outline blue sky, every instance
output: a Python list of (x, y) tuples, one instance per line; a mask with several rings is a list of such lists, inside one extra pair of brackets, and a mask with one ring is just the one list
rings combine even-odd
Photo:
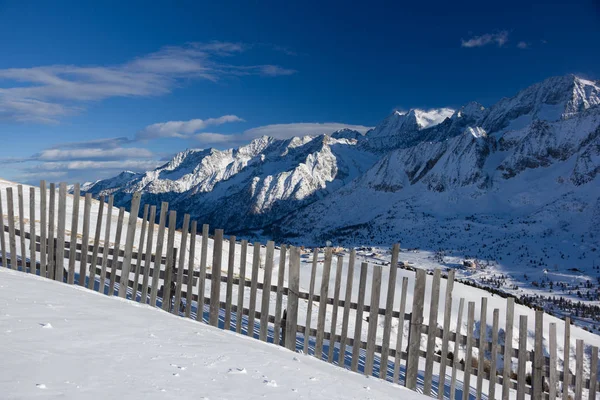
[(362, 130), (375, 125), (395, 109), (453, 107), (475, 100), (487, 105), (550, 76), (574, 73), (590, 78), (600, 79), (600, 6), (598, 0), (471, 2), (391, 2), (259, 1), (86, 2), (61, 0), (29, 2), (0, 0), (0, 177), (28, 183), (44, 179), (56, 181), (86, 181), (111, 176), (124, 169), (148, 170), (176, 152), (191, 147), (231, 148), (263, 134), (287, 137), (298, 134), (325, 133), (348, 125)]

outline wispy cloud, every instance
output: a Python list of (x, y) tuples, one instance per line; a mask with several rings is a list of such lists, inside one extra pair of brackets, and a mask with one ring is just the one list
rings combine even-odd
[(237, 64), (224, 62), (233, 56), (249, 50), (252, 46), (239, 43), (221, 42), (191, 43), (184, 46), (169, 46), (119, 65), (101, 66), (54, 65), (25, 68), (12, 68), (0, 69), (0, 119), (24, 122), (55, 123), (62, 117), (82, 111), (89, 101), (98, 101), (113, 97), (159, 96), (168, 93), (184, 81), (198, 79), (217, 81), (227, 78), (251, 75), (270, 77), (284, 76), (294, 74), (295, 70), (271, 64)]
[(526, 49), (530, 47), (529, 44), (523, 41), (520, 41), (517, 45), (518, 48), (521, 49)]
[(286, 139), (298, 136), (330, 134), (338, 130), (345, 129), (355, 130), (363, 134), (371, 128), (366, 126), (331, 122), (329, 123), (303, 123), (275, 124), (267, 125), (249, 129), (239, 134), (226, 134), (206, 132), (199, 133), (193, 136), (199, 144), (203, 146), (231, 147), (247, 143), (252, 140), (262, 136), (267, 136), (279, 139)]
[(466, 48), (481, 47), (492, 44), (495, 44), (499, 47), (501, 47), (508, 42), (508, 38), (509, 34), (508, 31), (500, 31), (502, 32), (484, 34), (480, 36), (475, 36), (467, 40), (461, 39), (461, 46)]
[(191, 136), (197, 132), (205, 129), (210, 126), (216, 126), (233, 122), (242, 122), (244, 120), (234, 115), (227, 115), (217, 118), (210, 118), (205, 120), (199, 119), (194, 119), (186, 121), (171, 121), (153, 124), (148, 126), (136, 134), (135, 139), (138, 140), (146, 140), (160, 138), (186, 138)]

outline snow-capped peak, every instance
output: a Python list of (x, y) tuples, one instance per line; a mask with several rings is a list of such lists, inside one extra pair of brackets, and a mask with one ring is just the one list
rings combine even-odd
[(407, 116), (414, 116), (415, 119), (420, 129), (432, 127), (439, 124), (445, 120), (446, 118), (450, 118), (455, 112), (455, 110), (448, 108), (440, 108), (438, 109), (432, 109), (428, 110), (414, 109), (410, 110)]

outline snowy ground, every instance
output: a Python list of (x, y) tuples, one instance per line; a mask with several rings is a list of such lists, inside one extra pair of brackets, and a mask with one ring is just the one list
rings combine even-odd
[[(451, 329), (455, 331), (458, 305), (461, 296), (466, 302), (472, 301), (476, 302), (475, 318), (478, 322), (480, 312), (479, 308), (482, 296), (488, 298), (487, 330), (488, 340), (491, 340), (491, 325), (493, 308), (498, 308), (500, 312), (500, 343), (504, 344), (504, 332), (506, 300), (482, 290), (455, 283)], [(391, 258), (386, 249), (375, 249), (371, 251), (360, 251), (356, 262), (353, 282), (354, 292), (352, 300), (356, 302), (360, 261), (370, 262), (370, 268), (383, 268), (383, 281), (380, 302), (380, 307), (384, 307), (387, 293), (387, 277), (389, 273), (389, 266), (380, 266)], [(571, 370), (575, 369), (575, 339), (583, 339), (586, 344), (586, 370), (588, 370), (588, 363), (591, 346), (600, 346), (600, 337), (572, 326), (571, 333)], [(434, 260), (432, 254), (403, 250), (400, 254), (400, 260), (412, 263), (417, 268), (431, 269), (442, 265)], [(518, 348), (518, 321), (520, 315), (527, 315), (529, 321), (528, 350), (533, 348), (533, 332), (534, 310), (516, 304), (513, 338), (513, 348)], [(409, 279), (407, 302), (407, 312), (410, 312), (412, 301), (412, 289), (414, 273), (398, 269), (394, 310), (399, 308), (402, 276)], [(549, 323), (554, 321), (557, 325), (557, 337), (560, 366), (562, 370), (563, 332), (564, 322), (554, 317), (546, 315), (544, 319), (544, 337), (548, 339)], [(307, 292), (309, 288), (312, 254), (305, 254), (300, 265), (301, 290)], [(304, 326), (308, 301), (302, 300), (299, 305), (299, 324)], [(0, 180), (0, 188), (3, 193), (2, 201), (5, 217), (7, 212), (4, 188), (9, 186), (16, 187), (16, 184)], [(253, 246), (248, 246), (246, 278), (251, 277)], [(226, 240), (223, 246), (222, 265), (223, 271), (227, 270), (229, 244)], [(93, 201), (90, 231), (94, 231), (98, 208), (98, 201)], [(273, 285), (277, 280), (280, 253), (276, 251), (272, 279)], [(391, 348), (394, 348), (398, 327), (398, 320), (394, 319), (392, 323)], [(329, 297), (333, 296), (335, 277), (335, 261), (334, 259), (329, 286)], [(315, 293), (319, 293), (323, 264), (319, 262), (317, 268), (317, 275)], [(199, 235), (196, 240), (195, 266), (199, 266), (201, 252)], [(346, 253), (344, 264), (341, 289), (340, 293), (344, 294), (348, 257)], [(235, 273), (239, 272), (241, 247), (238, 242), (236, 246)], [(313, 303), (311, 327), (315, 328), (318, 311), (318, 303)], [(428, 275), (425, 312), (428, 316), (431, 280)], [(25, 185), (25, 200), (24, 215), (29, 218), (28, 194), (30, 189)], [(208, 252), (208, 269), (211, 270), (213, 241), (209, 239)], [(351, 337), (354, 331), (355, 311), (350, 312), (349, 333)], [(113, 220), (111, 238), (115, 236), (117, 212), (115, 208), (112, 213)], [(382, 339), (383, 321), (380, 316), (377, 343), (380, 344)], [(365, 300), (369, 305), (371, 284), (369, 272)], [(363, 320), (362, 329), (362, 340), (366, 341), (367, 337), (368, 323)], [(244, 292), (244, 307), (249, 307), (249, 287)], [(81, 202), (79, 230), (77, 235), (81, 241), (82, 213), (83, 206)], [(331, 306), (328, 306), (326, 329), (331, 325)], [(336, 322), (338, 334), (341, 330), (341, 310)], [(443, 322), (443, 306), (440, 305), (438, 324)], [(274, 293), (271, 297), (270, 311), (273, 315), (275, 298)], [(261, 267), (264, 266), (265, 249), (261, 248)], [(444, 299), (445, 281), (442, 281), (440, 299)], [(257, 297), (257, 310), (260, 310), (261, 295), (260, 290)], [(210, 294), (210, 282), (206, 281), (206, 296)], [(179, 232), (175, 238), (176, 248), (181, 240)], [(466, 331), (466, 317), (463, 317), (462, 332)], [(423, 336), (421, 348), (425, 349), (427, 337)], [(499, 354), (497, 366), (501, 369), (503, 361)], [(479, 336), (480, 325), (476, 323), (475, 336)], [(406, 347), (408, 331), (404, 329), (404, 342)], [(225, 300), (225, 285), (221, 289), (222, 300)], [(233, 298), (237, 300), (237, 286), (234, 286)], [(66, 206), (71, 207), (73, 199), (69, 196)], [(472, 273), (468, 271), (462, 271), (457, 275), (464, 276)], [(544, 341), (544, 347), (547, 356), (548, 341)], [(513, 359), (513, 369), (516, 370), (517, 359)], [(262, 280), (263, 268), (259, 272), (259, 280)], [(70, 219), (67, 219), (67, 229), (70, 229)], [(142, 221), (138, 220), (138, 235)], [(124, 226), (129, 217), (126, 212)], [(441, 341), (437, 340), (437, 346), (441, 347)], [(434, 376), (437, 372), (437, 364), (434, 369)], [(156, 231), (153, 239), (156, 244)], [(122, 238), (126, 236), (125, 227)], [(17, 252), (20, 247), (17, 240)], [(321, 252), (319, 260), (324, 258)], [(39, 214), (36, 219), (39, 223)]]
[(421, 399), (422, 395), (380, 380), (363, 377), (309, 357), (186, 319), (178, 318), (151, 307), (99, 295), (86, 290), (3, 269), (0, 273), (0, 336), (2, 363), (0, 370), (0, 390), (3, 399), (43, 398), (80, 399), (103, 398), (177, 399), (186, 398), (213, 399), (336, 399), (379, 399), (388, 398)]

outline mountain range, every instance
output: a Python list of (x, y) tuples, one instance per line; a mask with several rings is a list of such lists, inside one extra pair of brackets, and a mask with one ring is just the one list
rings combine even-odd
[(229, 233), (247, 237), (264, 237), (310, 245), (322, 245), (327, 239), (340, 244), (387, 244), (399, 241), (405, 246), (445, 251), (516, 265), (523, 263), (548, 266), (569, 262), (596, 263), (600, 229), (600, 82), (568, 75), (549, 78), (489, 107), (473, 102), (456, 109), (395, 111), (365, 135), (349, 130), (336, 131), (328, 135), (296, 137), (284, 140), (262, 137), (236, 149), (192, 149), (181, 152), (164, 165), (144, 173), (124, 172), (115, 177), (84, 185), (83, 189), (96, 196), (114, 193), (116, 205), (127, 205), (133, 192), (141, 190), (143, 202), (153, 204), (168, 200), (170, 207)]

